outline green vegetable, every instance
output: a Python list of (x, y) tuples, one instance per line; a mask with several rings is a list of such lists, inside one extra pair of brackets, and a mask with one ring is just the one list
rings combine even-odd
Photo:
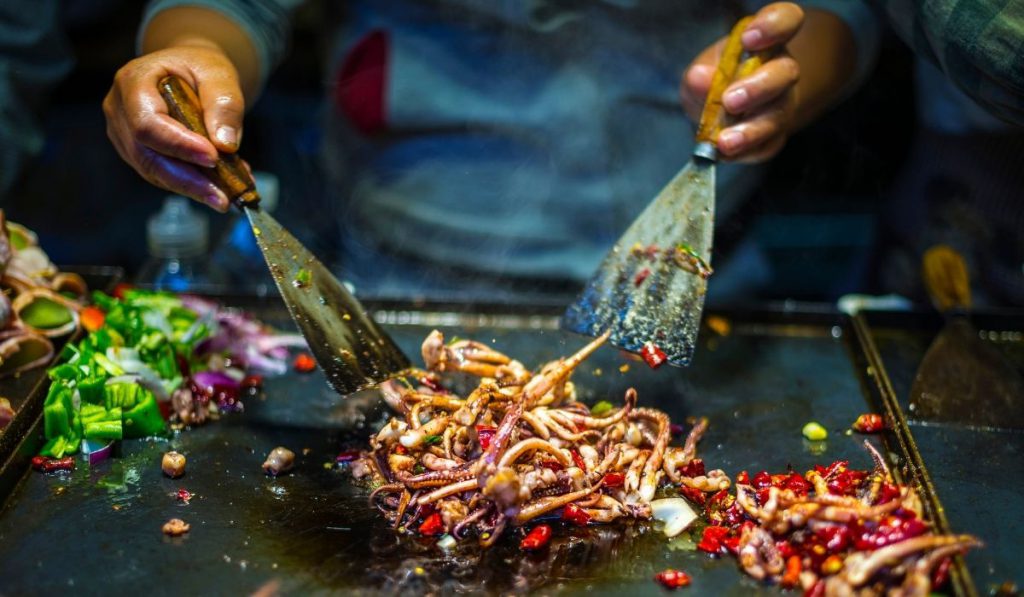
[(132, 409), (124, 413), (124, 437), (146, 437), (158, 435), (163, 435), (166, 431), (165, 423), (154, 396), (147, 391), (145, 397)]
[(120, 440), (123, 436), (123, 427), (120, 418), (115, 421), (102, 421), (92, 422), (84, 424), (83, 435), (85, 439), (104, 440)]
[(811, 441), (821, 441), (827, 439), (828, 433), (826, 429), (817, 422), (811, 421), (803, 426), (802, 433), (805, 438)]
[(442, 436), (438, 435), (428, 435), (424, 440), (424, 445), (428, 446), (437, 444), (442, 441)]
[(297, 288), (304, 288), (308, 286), (311, 282), (312, 274), (308, 269), (302, 268), (297, 271), (293, 283)]
[(74, 318), (70, 308), (51, 299), (43, 297), (37, 297), (22, 310), (19, 316), (26, 324), (38, 329), (55, 329), (67, 324)]
[(608, 401), (602, 400), (595, 404), (591, 409), (591, 414), (596, 417), (600, 417), (612, 411), (615, 407)]

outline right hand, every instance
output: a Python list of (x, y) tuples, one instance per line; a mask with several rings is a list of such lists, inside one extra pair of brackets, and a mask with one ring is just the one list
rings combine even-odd
[[(237, 71), (223, 51), (213, 43), (196, 40), (147, 54), (129, 62), (116, 73), (113, 84), (103, 102), (108, 136), (122, 158), (150, 183), (172, 192), (193, 198), (223, 213), (230, 207), (227, 196), (204, 175), (203, 170), (213, 168), (219, 152), (236, 153), (241, 138), (244, 101)], [(171, 117), (157, 86), (160, 79), (171, 74), (178, 75), (197, 90), (210, 140), (191, 131)]]

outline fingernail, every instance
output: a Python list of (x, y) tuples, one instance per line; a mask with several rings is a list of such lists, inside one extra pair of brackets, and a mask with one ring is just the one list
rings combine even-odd
[(218, 188), (211, 185), (210, 189), (204, 200), (206, 204), (221, 212), (227, 211), (229, 204), (227, 196)]
[(225, 126), (220, 126), (216, 132), (216, 137), (222, 144), (233, 147), (237, 145), (237, 132), (233, 127)]
[(723, 100), (728, 110), (732, 112), (736, 112), (742, 110), (746, 105), (749, 95), (745, 87), (738, 87), (738, 88), (728, 91), (725, 95)]
[(730, 129), (720, 133), (717, 144), (730, 153), (741, 146), (744, 140), (744, 134), (741, 132)]
[(741, 40), (744, 47), (748, 49), (754, 47), (762, 40), (763, 36), (762, 32), (758, 29), (749, 29), (741, 34)]

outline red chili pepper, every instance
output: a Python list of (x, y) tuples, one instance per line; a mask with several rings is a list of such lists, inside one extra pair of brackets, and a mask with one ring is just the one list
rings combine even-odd
[(75, 469), (75, 462), (73, 457), (68, 456), (63, 458), (57, 459), (47, 458), (42, 464), (42, 472), (47, 473), (59, 471), (70, 471)]
[(738, 504), (735, 503), (735, 498), (726, 490), (721, 490), (710, 497), (707, 501), (705, 512), (709, 521), (713, 525), (728, 525), (737, 524), (743, 520), (743, 514)]
[(853, 542), (855, 548), (859, 550), (874, 550), (918, 536), (927, 531), (927, 526), (917, 518), (903, 519), (892, 515), (884, 517), (881, 522), (867, 521), (860, 523), (855, 523)]
[(691, 578), (687, 573), (673, 569), (668, 569), (655, 575), (655, 580), (667, 589), (674, 590), (674, 589), (687, 586), (691, 584)]
[(80, 320), (84, 328), (90, 332), (94, 332), (98, 330), (103, 326), (105, 319), (105, 312), (94, 306), (88, 306), (81, 309), (79, 313)]
[(770, 494), (771, 486), (767, 487), (764, 487), (755, 491), (755, 497), (757, 502), (760, 506), (764, 506), (770, 498)]
[(176, 495), (177, 499), (185, 503), (189, 503), (193, 496), (191, 492), (184, 488), (179, 488)]
[(832, 478), (827, 481), (827, 486), (830, 492), (835, 495), (845, 495), (850, 496), (855, 495), (861, 484), (868, 476), (867, 471), (861, 471), (848, 469), (835, 474)]
[(541, 549), (546, 546), (549, 542), (552, 534), (552, 530), (550, 526), (546, 524), (540, 524), (532, 529), (520, 542), (520, 549), (526, 551), (533, 551)]
[(749, 475), (747, 471), (741, 471), (736, 477), (736, 483), (741, 484), (750, 485), (750, 479)]
[(727, 536), (721, 540), (722, 546), (727, 549), (730, 553), (734, 554), (738, 554), (739, 549), (740, 535), (736, 534), (737, 535)]
[(604, 487), (613, 488), (621, 487), (624, 485), (625, 477), (623, 473), (611, 472), (605, 474), (602, 478)]
[(350, 450), (341, 452), (337, 455), (335, 459), (336, 463), (346, 463), (351, 462), (356, 460), (360, 457), (361, 453), (359, 450)]
[(112, 291), (112, 295), (116, 298), (120, 300), (124, 300), (127, 291), (134, 289), (133, 285), (126, 283), (117, 283)]
[(794, 472), (787, 476), (781, 487), (785, 489), (791, 490), (799, 496), (807, 496), (813, 486), (800, 475)]
[(556, 472), (564, 470), (564, 466), (559, 462), (555, 460), (544, 460), (539, 464), (543, 467)]
[(408, 453), (408, 449), (404, 446), (400, 444), (396, 444), (394, 448), (394, 452), (397, 454), (402, 455), (407, 455)]
[(792, 588), (798, 585), (799, 581), (799, 577), (802, 570), (801, 557), (794, 554), (786, 559), (785, 571), (780, 581), (780, 585), (785, 588)]
[(419, 534), (426, 536), (434, 536), (442, 534), (444, 530), (444, 525), (440, 514), (435, 512), (429, 515), (419, 527)]
[(303, 373), (312, 372), (316, 367), (316, 361), (309, 353), (300, 353), (295, 358), (293, 364), (294, 370)]
[(635, 286), (640, 286), (645, 279), (649, 276), (651, 272), (650, 269), (645, 267), (635, 275), (634, 281)]
[(757, 489), (763, 489), (772, 486), (772, 479), (770, 474), (765, 471), (760, 471), (753, 477), (752, 482), (753, 487)]
[(854, 431), (867, 434), (879, 432), (885, 428), (884, 420), (881, 415), (873, 413), (867, 413), (859, 416), (854, 423), (852, 427)]
[(900, 489), (895, 485), (887, 482), (883, 482), (880, 489), (877, 503), (880, 504), (886, 503), (900, 497)]
[(257, 374), (246, 375), (241, 381), (240, 384), (242, 388), (250, 389), (253, 388), (261, 388), (264, 383), (264, 376)]
[(824, 478), (828, 478), (847, 469), (849, 461), (841, 460), (839, 461), (835, 461), (827, 467), (823, 467), (819, 465), (814, 466), (815, 470)]
[(563, 508), (562, 519), (578, 526), (586, 526), (589, 522), (591, 517), (587, 512), (575, 504), (569, 504)]
[(480, 446), (482, 450), (487, 450), (496, 431), (496, 427), (484, 425), (476, 425), (476, 429)]
[(697, 546), (697, 548), (708, 553), (716, 554), (720, 553), (723, 546), (721, 541), (728, 535), (730, 528), (722, 526), (707, 526), (704, 530), (700, 541)]
[(573, 461), (577, 468), (578, 468), (584, 472), (587, 472), (587, 467), (585, 462), (582, 457), (577, 450), (571, 448), (570, 453)]
[(940, 590), (945, 585), (949, 578), (949, 570), (952, 564), (952, 559), (948, 557), (943, 559), (933, 572), (932, 581), (932, 591)]
[(685, 498), (694, 503), (702, 506), (706, 504), (707, 499), (705, 493), (696, 488), (683, 485), (679, 487), (679, 491)]
[(776, 547), (780, 555), (784, 560), (796, 554), (796, 552), (793, 547), (788, 540), (783, 539), (776, 541)]
[(641, 355), (645, 361), (652, 369), (656, 369), (662, 365), (667, 359), (666, 353), (653, 343), (649, 341), (644, 344), (641, 350)]
[(704, 463), (702, 459), (696, 458), (689, 462), (679, 471), (681, 475), (692, 478), (694, 477), (707, 475)]
[(830, 553), (837, 553), (843, 551), (850, 545), (851, 539), (851, 533), (849, 527), (845, 525), (830, 525), (820, 527), (814, 534)]
[(425, 386), (431, 390), (437, 393), (447, 393), (447, 390), (442, 386), (438, 380), (430, 376), (425, 375), (419, 378), (419, 383)]
[(48, 459), (47, 457), (40, 455), (36, 455), (31, 460), (31, 465), (33, 469), (37, 471), (42, 472), (45, 464)]

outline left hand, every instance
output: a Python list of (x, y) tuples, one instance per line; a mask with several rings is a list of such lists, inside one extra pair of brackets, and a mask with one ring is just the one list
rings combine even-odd
[[(743, 48), (748, 52), (774, 50), (774, 56), (748, 76), (737, 80), (727, 87), (723, 95), (723, 106), (732, 119), (732, 124), (720, 132), (717, 142), (718, 152), (724, 159), (749, 163), (765, 161), (780, 151), (795, 126), (795, 114), (798, 103), (797, 85), (800, 75), (799, 63), (786, 51), (786, 44), (796, 35), (804, 21), (803, 9), (791, 2), (778, 2), (766, 6), (757, 13), (742, 35)], [(698, 121), (725, 39), (725, 37), (703, 51), (687, 68), (681, 84), (681, 99), (685, 109), (694, 122)]]

